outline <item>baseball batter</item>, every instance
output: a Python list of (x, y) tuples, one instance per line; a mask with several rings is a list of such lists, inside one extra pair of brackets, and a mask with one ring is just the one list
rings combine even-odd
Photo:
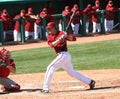
[(47, 40), (49, 46), (53, 48), (54, 48), (55, 51), (57, 55), (57, 57), (49, 64), (45, 75), (43, 89), (42, 88), (41, 92), (46, 93), (48, 93), (50, 88), (50, 83), (54, 72), (60, 68), (61, 67), (71, 76), (89, 85), (91, 90), (92, 89), (93, 89), (95, 85), (95, 81), (91, 79), (86, 77), (78, 72), (76, 72), (73, 68), (73, 66), (71, 62), (71, 56), (69, 52), (68, 51), (67, 44), (67, 40), (72, 41), (76, 41), (76, 38), (74, 34), (67, 34), (63, 32), (65, 31), (58, 31), (56, 27), (56, 24), (54, 22), (50, 22), (47, 24), (47, 28), (49, 33)]
[[(16, 20), (14, 28), (14, 41), (21, 41), (21, 37), (20, 26), (20, 21), (18, 20)], [(26, 10), (22, 9), (20, 10), (20, 14), (18, 14), (14, 17), (17, 18), (25, 18), (25, 11)]]
[(0, 52), (0, 84), (2, 85), (1, 89), (1, 92), (8, 92), (6, 93), (20, 90), (20, 85), (19, 85), (15, 82), (9, 78), (8, 77), (10, 73), (10, 72), (15, 73), (16, 71), (16, 67), (13, 59), (10, 58), (10, 52), (8, 50), (4, 49), (3, 48)]

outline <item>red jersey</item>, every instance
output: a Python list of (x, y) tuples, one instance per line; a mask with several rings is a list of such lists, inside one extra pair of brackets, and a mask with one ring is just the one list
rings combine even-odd
[(13, 30), (14, 26), (13, 28), (13, 22), (14, 22), (12, 17), (8, 16), (1, 15), (1, 19), (3, 20), (4, 30), (5, 31), (9, 30)]
[[(64, 11), (66, 10), (62, 11), (62, 14), (66, 15), (66, 25), (67, 25), (70, 19), (72, 12), (70, 11)], [(61, 19), (59, 23), (62, 24), (62, 20)]]
[[(1, 77), (5, 78), (9, 76), (10, 72), (11, 71), (7, 68), (0, 68), (0, 77)], [(14, 62), (14, 60), (12, 59), (7, 60), (5, 61), (8, 65), (14, 67), (12, 68), (16, 68)]]
[[(14, 25), (14, 30), (17, 30), (15, 31), (20, 32), (20, 24), (19, 20), (16, 20), (15, 27)], [(15, 18), (20, 18), (21, 17), (19, 13), (18, 15), (15, 16)]]
[(86, 22), (91, 22), (92, 18), (92, 9), (90, 9), (87, 7), (86, 7), (83, 12), (85, 13), (86, 17)]
[(32, 32), (34, 32), (34, 24), (36, 20), (35, 19), (31, 19), (29, 14), (26, 14), (27, 20), (26, 18), (25, 25), (25, 31)]
[(95, 12), (98, 10), (102, 10), (101, 9), (100, 7), (93, 6), (92, 9), (93, 9), (92, 12), (92, 21), (98, 23), (100, 23), (100, 17), (99, 13)]
[(118, 11), (118, 7), (112, 6), (107, 5), (106, 8), (106, 10), (110, 11), (105, 13), (105, 18), (108, 20), (114, 20), (115, 18), (115, 13), (113, 12)]
[(46, 18), (44, 19), (48, 22), (47, 23), (55, 21), (54, 20), (54, 19), (50, 14), (46, 14), (43, 12), (42, 11), (39, 15), (44, 18)]
[[(73, 24), (79, 24), (81, 19), (81, 14), (82, 16), (83, 12), (82, 10), (77, 10), (75, 15), (72, 21)], [(75, 10), (73, 7), (71, 10), (72, 14)]]
[[(56, 41), (59, 37), (62, 37), (60, 36), (64, 34), (64, 32), (62, 31), (58, 31), (56, 35), (49, 34), (47, 38), (48, 45), (51, 47), (53, 47), (52, 44), (52, 42)], [(56, 46), (55, 45), (54, 49), (56, 53), (56, 54), (63, 51), (68, 51), (67, 44), (67, 40), (69, 39), (65, 39), (64, 41), (60, 43)], [(72, 40), (75, 41), (77, 39), (75, 38)], [(67, 35), (71, 35), (73, 34), (69, 34)]]
[(38, 25), (41, 25), (41, 19), (36, 19), (35, 23)]

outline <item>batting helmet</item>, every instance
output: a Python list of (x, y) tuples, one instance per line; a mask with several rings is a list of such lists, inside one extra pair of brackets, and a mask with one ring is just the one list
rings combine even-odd
[(47, 25), (47, 29), (50, 29), (56, 27), (56, 26), (55, 22), (49, 22)]

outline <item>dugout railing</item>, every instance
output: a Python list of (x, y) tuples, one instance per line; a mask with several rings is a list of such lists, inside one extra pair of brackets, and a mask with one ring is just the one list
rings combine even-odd
[[(24, 20), (26, 19), (20, 18), (15, 18), (12, 20), (17, 21), (21, 22), (20, 23), (20, 29), (21, 33), (20, 31), (21, 35), (21, 42), (24, 43), (26, 42), (25, 35), (25, 25)], [(59, 23), (59, 20), (62, 20), (62, 30), (65, 30), (66, 22), (66, 20), (65, 15), (59, 14), (54, 14), (56, 15), (51, 15), (54, 17), (57, 24)], [(41, 26), (42, 36), (42, 40), (46, 40), (46, 27), (47, 23), (45, 19), (41, 17), (40, 16), (41, 22)], [(0, 41), (1, 45), (4, 45), (5, 43), (4, 36), (4, 32), (3, 27), (4, 29), (3, 22), (4, 21), (0, 20)]]
[[(66, 25), (66, 16), (62, 14), (53, 14), (55, 15), (51, 15), (55, 18), (56, 23), (59, 24), (59, 20), (62, 20), (62, 29), (64, 32)], [(24, 43), (26, 42), (25, 37), (24, 19), (20, 18), (16, 19), (15, 17), (14, 20), (14, 21), (19, 20), (20, 22), (21, 37), (21, 42)], [(106, 11), (107, 10), (99, 10), (98, 13), (100, 14), (100, 18), (101, 30), (101, 34), (105, 34), (104, 19), (105, 19), (104, 15)], [(42, 32), (42, 40), (46, 40), (46, 27), (47, 23), (45, 19), (41, 17), (40, 18), (42, 22), (41, 26)], [(85, 13), (82, 17), (82, 25), (81, 32), (80, 30), (81, 35), (85, 36), (86, 34), (86, 20), (85, 16), (86, 18)], [(1, 45), (4, 45), (5, 44), (3, 30), (3, 23), (0, 19), (0, 41)], [(118, 22), (116, 23), (120, 23), (120, 10), (118, 11), (117, 12), (118, 16), (117, 21)], [(120, 31), (120, 25), (118, 24), (118, 28)]]

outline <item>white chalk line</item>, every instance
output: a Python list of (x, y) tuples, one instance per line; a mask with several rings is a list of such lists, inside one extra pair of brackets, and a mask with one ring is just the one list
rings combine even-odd
[(84, 89), (86, 87), (84, 86), (72, 86), (67, 88), (71, 89)]
[[(72, 80), (68, 81), (60, 81), (57, 83), (80, 83), (80, 81)], [(84, 86), (71, 86), (66, 88), (73, 89), (84, 89), (86, 87)]]
[(37, 94), (37, 96), (46, 97), (52, 96), (53, 97), (60, 96), (58, 97), (69, 96), (67, 97), (71, 96), (69, 97), (74, 96), (72, 97), (76, 96), (89, 95), (101, 94), (102, 96), (102, 94), (105, 95), (112, 93), (116, 94), (114, 93), (120, 94), (120, 89), (116, 89), (112, 90), (94, 90), (90, 91), (92, 90), (88, 91), (80, 91), (78, 92), (74, 91), (76, 92), (72, 91), (67, 93), (68, 92), (63, 92), (65, 91), (58, 93), (60, 92), (56, 93), (57, 92), (53, 93), (55, 92), (46, 94), (41, 93)]

